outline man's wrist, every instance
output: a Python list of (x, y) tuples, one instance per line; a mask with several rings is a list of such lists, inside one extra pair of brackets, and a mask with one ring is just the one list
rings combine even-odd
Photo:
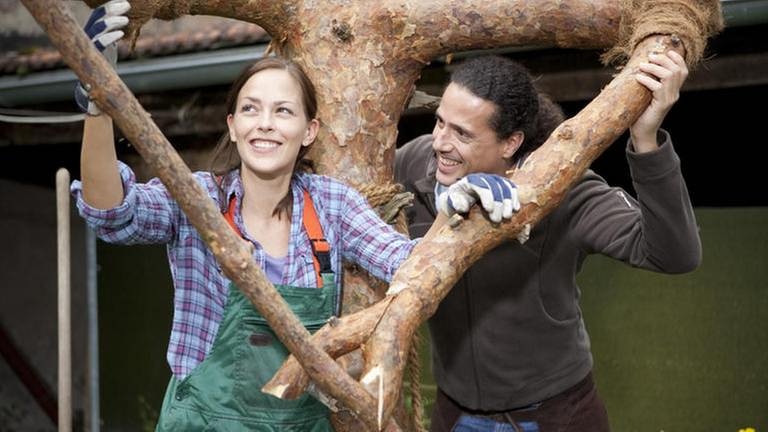
[(630, 137), (631, 141), (633, 150), (637, 153), (645, 153), (657, 150), (659, 147), (657, 133), (649, 134), (632, 134), (631, 132)]

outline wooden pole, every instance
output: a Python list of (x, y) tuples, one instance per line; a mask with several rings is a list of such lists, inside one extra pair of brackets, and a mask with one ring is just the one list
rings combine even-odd
[(87, 391), (86, 426), (85, 431), (90, 432), (100, 432), (100, 373), (99, 369), (98, 316), (97, 263), (96, 253), (97, 243), (94, 229), (86, 228), (86, 278), (88, 334), (87, 341), (87, 362), (86, 387)]
[[(243, 292), (266, 319), (279, 338), (298, 359), (313, 380), (339, 400), (371, 429), (377, 429), (376, 402), (373, 397), (329, 356), (310, 341), (310, 335), (253, 259), (244, 242), (230, 229), (219, 210), (162, 133), (106, 60), (98, 52), (77, 23), (65, 4), (57, 0), (22, 0), (22, 2), (44, 30), (81, 81), (92, 85), (91, 96), (97, 99), (103, 112), (110, 116), (167, 187), (169, 191), (208, 245), (227, 276)], [(388, 427), (399, 431), (396, 421), (389, 421)]]
[(70, 300), (71, 294), (70, 261), (70, 211), (69, 188), (70, 177), (67, 169), (61, 168), (56, 174), (57, 231), (58, 263), (58, 404), (58, 431), (63, 432), (71, 432), (72, 428), (71, 345), (71, 327)]

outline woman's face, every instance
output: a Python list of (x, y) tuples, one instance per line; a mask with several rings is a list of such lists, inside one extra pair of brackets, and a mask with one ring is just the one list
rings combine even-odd
[(234, 112), (227, 117), (230, 139), (236, 142), (238, 152), (242, 162), (241, 169), (252, 173), (263, 179), (269, 179), (292, 174), (299, 150), (303, 146), (309, 146), (315, 138), (318, 130), (318, 120), (306, 118), (300, 84), (286, 71), (279, 69), (265, 69), (250, 77), (239, 92)]

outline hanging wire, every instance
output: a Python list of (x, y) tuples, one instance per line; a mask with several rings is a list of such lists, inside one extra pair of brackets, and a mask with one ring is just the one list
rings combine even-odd
[(86, 114), (80, 113), (74, 113), (52, 112), (27, 110), (0, 108), (0, 122), (23, 124), (51, 124), (79, 122), (84, 120)]

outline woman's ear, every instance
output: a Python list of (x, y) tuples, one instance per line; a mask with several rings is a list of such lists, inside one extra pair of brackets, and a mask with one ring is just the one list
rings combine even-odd
[(311, 119), (308, 124), (307, 129), (304, 140), (302, 142), (302, 146), (307, 146), (311, 145), (314, 141), (318, 133), (319, 129), (319, 121), (316, 119)]
[(233, 116), (232, 114), (228, 114), (226, 119), (230, 138), (230, 141), (235, 142), (236, 142), (236, 135), (233, 126)]
[(504, 140), (503, 145), (504, 145), (503, 154), (503, 159), (510, 159), (517, 151), (520, 147), (524, 141), (525, 137), (524, 132), (520, 131), (516, 131), (511, 134), (511, 136)]

